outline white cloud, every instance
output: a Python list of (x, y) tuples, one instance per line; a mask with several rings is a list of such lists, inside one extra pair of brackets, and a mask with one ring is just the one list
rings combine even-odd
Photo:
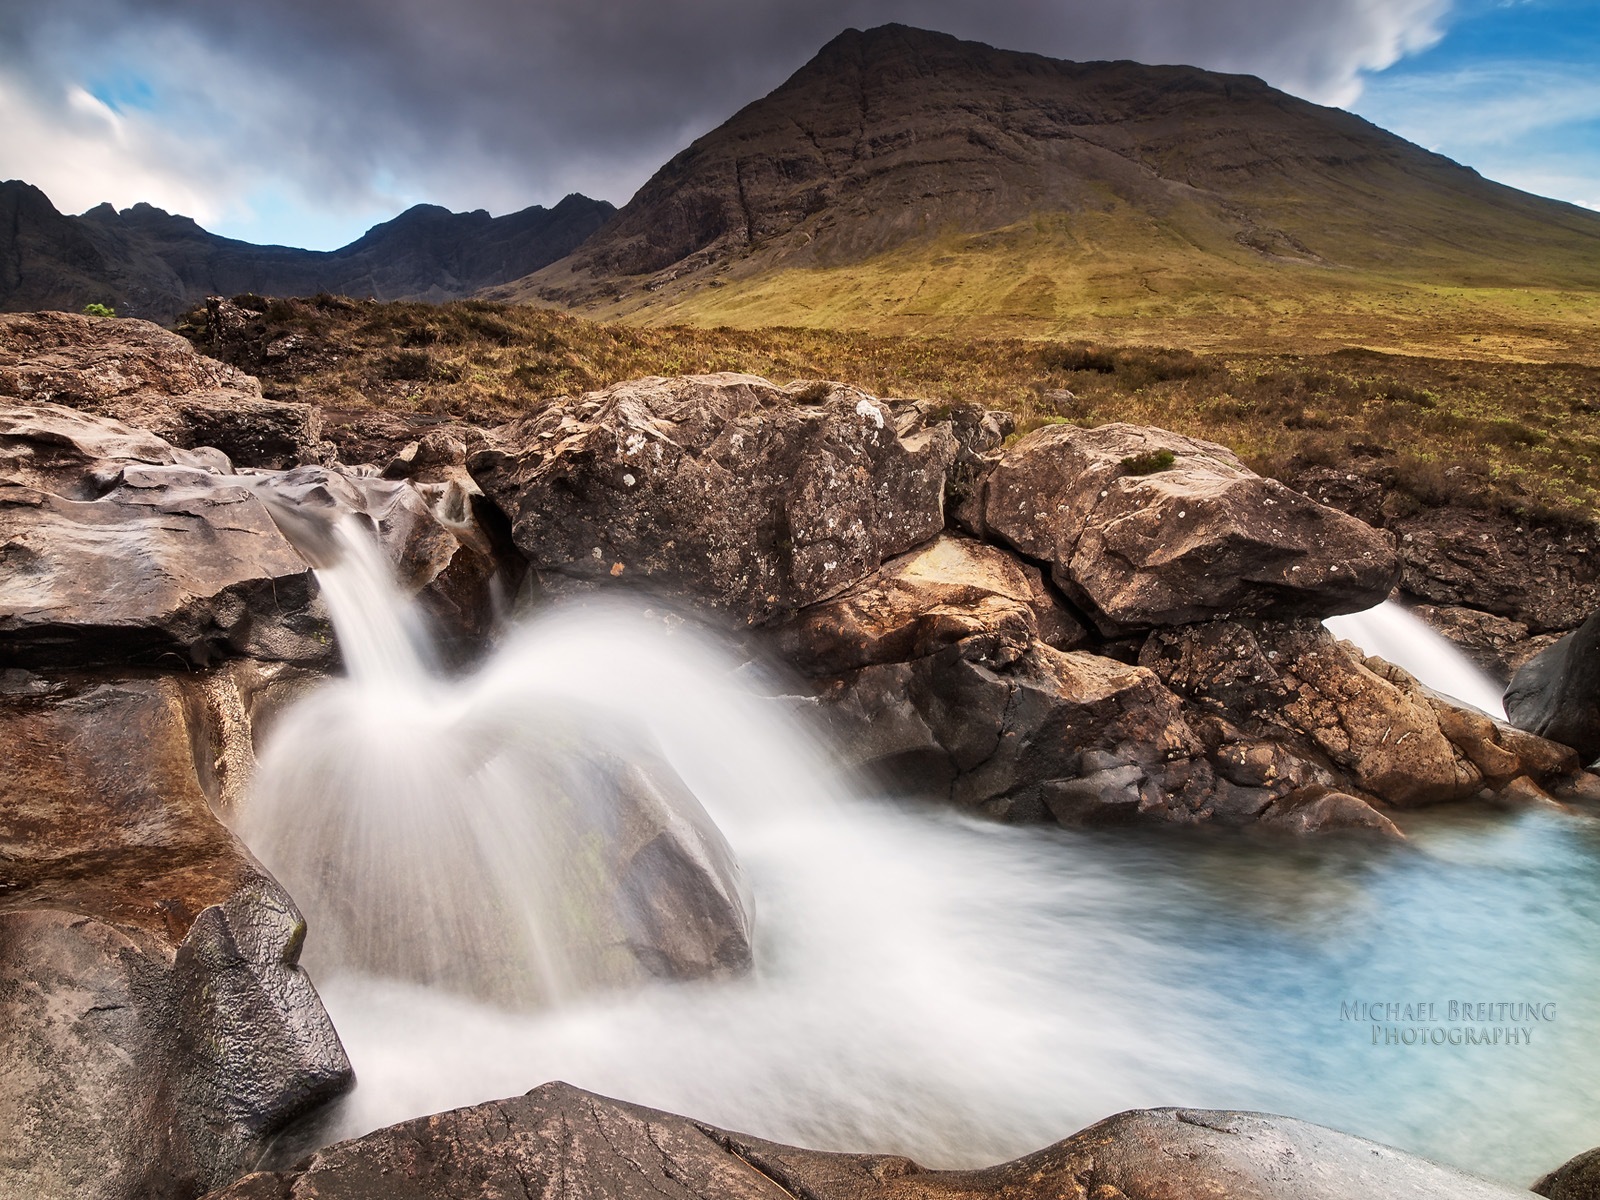
[(1543, 62), (1502, 62), (1428, 75), (1406, 75), (1374, 82), (1362, 106), (1364, 112), (1407, 137), (1426, 144), (1478, 147), (1512, 145), (1534, 134), (1600, 120), (1600, 78), (1591, 70)]

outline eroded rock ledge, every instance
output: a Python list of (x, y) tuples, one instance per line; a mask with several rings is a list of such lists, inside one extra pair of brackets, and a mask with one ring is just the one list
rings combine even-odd
[(1253, 1113), (1168, 1109), (1133, 1111), (1113, 1116), (1033, 1155), (979, 1171), (931, 1171), (904, 1157), (816, 1152), (780, 1145), (658, 1111), (601, 1097), (561, 1083), (549, 1083), (523, 1096), (413, 1120), (320, 1151), (290, 1172), (251, 1174), (208, 1200), (463, 1200), (469, 1197), (561, 1197), (565, 1200), (796, 1200), (1171, 1200), (1223, 1196), (1231, 1200), (1350, 1200), (1354, 1197), (1406, 1197), (1410, 1200), (1511, 1200), (1529, 1195), (1384, 1146), (1301, 1121)]

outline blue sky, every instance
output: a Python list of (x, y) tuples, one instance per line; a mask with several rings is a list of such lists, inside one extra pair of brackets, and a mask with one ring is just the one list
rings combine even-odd
[(1369, 120), (1515, 187), (1600, 209), (1600, 2), (1587, 0), (1478, 0), (1455, 5), (1442, 41), (1369, 77), (1352, 109)]
[(621, 203), (677, 150), (780, 82), (839, 30), (895, 20), (1068, 59), (1127, 58), (1250, 72), (1305, 98), (1341, 106), (1511, 185), (1600, 209), (1600, 0), (985, 0), (559, 0), (340, 0), (274, 0), (273, 5), (217, 5), (211, 0), (0, 0), (0, 176), (39, 184), (63, 212), (146, 200), (242, 240), (334, 248), (418, 201), (502, 213), (577, 191)]

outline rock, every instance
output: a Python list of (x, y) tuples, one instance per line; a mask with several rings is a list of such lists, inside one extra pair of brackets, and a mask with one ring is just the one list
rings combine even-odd
[[(1284, 481), (1320, 501), (1393, 533), (1403, 565), (1402, 589), (1418, 608), (1467, 609), (1496, 616), (1526, 627), (1532, 637), (1571, 630), (1600, 605), (1600, 527), (1591, 520), (1570, 517), (1542, 520), (1473, 505), (1467, 475), (1459, 479), (1460, 502), (1421, 501), (1399, 467), (1381, 450), (1376, 454), (1360, 454), (1334, 468), (1293, 462)], [(1447, 623), (1440, 630), (1453, 637)]]
[(236, 465), (276, 469), (332, 460), (332, 447), (322, 439), (320, 414), (309, 405), (263, 399), (258, 381), (232, 367), (202, 356), (183, 338), (142, 320), (109, 321), (65, 313), (0, 314), (0, 396), (27, 403), (53, 403), (116, 419), (155, 433), (179, 448), (216, 447)]
[(1349, 1200), (1353, 1197), (1406, 1197), (1410, 1200), (1509, 1200), (1526, 1194), (1381, 1145), (1293, 1119), (1252, 1113), (1164, 1109), (1122, 1112), (1036, 1154), (983, 1170), (931, 1171), (902, 1156), (818, 1152), (784, 1146), (643, 1107), (607, 1099), (552, 1082), (523, 1096), (413, 1120), (322, 1150), (290, 1172), (252, 1174), (213, 1196), (212, 1200), (446, 1200), (496, 1196), (559, 1196), (569, 1200), (783, 1200), (799, 1196), (812, 1200), (1162, 1200), (1209, 1197), (1237, 1200)]
[(497, 554), (486, 534), (475, 530), (470, 501), (459, 485), (410, 486), (307, 466), (283, 473), (235, 474), (225, 456), (213, 450), (186, 451), (117, 421), (56, 406), (0, 404), (0, 647), (20, 665), (180, 662), (202, 665), (229, 656), (326, 664), (334, 651), (331, 630), (306, 560), (284, 536), (276, 520), (353, 514), (376, 530), (408, 590), (420, 591), (455, 628), (485, 620)]
[(1531, 1191), (1552, 1200), (1597, 1200), (1600, 1196), (1600, 1147), (1582, 1152), (1558, 1168), (1542, 1177), (1532, 1185)]
[(1577, 629), (1525, 663), (1514, 676), (1505, 694), (1506, 714), (1516, 727), (1572, 747), (1585, 765), (1600, 757), (1600, 612), (1594, 613)]
[(1339, 791), (1312, 786), (1289, 793), (1263, 811), (1257, 822), (1264, 828), (1285, 830), (1297, 834), (1318, 833), (1336, 830), (1365, 829), (1396, 837), (1404, 836), (1388, 817), (1380, 813), (1364, 800)]
[(1600, 606), (1600, 539), (1593, 529), (1533, 528), (1509, 516), (1454, 507), (1430, 508), (1390, 522), (1404, 565), (1402, 589), (1423, 602), (1441, 606), (1468, 606), (1512, 619), (1527, 626), (1532, 635), (1571, 630)]
[(1419, 686), (1401, 671), (1387, 678), (1373, 671), (1354, 648), (1338, 642), (1319, 622), (1306, 620), (1290, 622), (1220, 621), (1151, 633), (1139, 660), (1176, 691), (1263, 735), (1280, 738), (1328, 761), (1357, 789), (1402, 808), (1470, 797), (1484, 785), (1484, 775), (1442, 732), (1435, 708)]
[(1093, 654), (1060, 651), (1034, 643), (1019, 657), (991, 657), (993, 641), (980, 635), (910, 662), (869, 666), (823, 684), (819, 702), (853, 766), (877, 773), (896, 786), (937, 790), (957, 802), (1014, 821), (1056, 820), (1069, 825), (1120, 823), (1135, 820), (1190, 822), (1210, 819), (1216, 783), (1201, 742), (1185, 719), (1180, 702), (1151, 672)]
[(944, 478), (956, 455), (956, 439), (945, 423), (902, 436), (889, 404), (841, 384), (782, 389), (752, 375), (718, 375), (633, 380), (584, 396), (497, 432), (498, 448), (475, 453), (468, 465), (483, 491), (511, 517), (514, 540), (536, 570), (592, 581), (634, 583), (700, 602), (761, 624), (842, 592), (890, 558), (932, 538), (944, 528)]
[[(751, 927), (739, 867), (723, 836), (648, 735), (610, 714), (573, 701), (520, 700), (502, 688), (438, 698), (454, 715), (448, 735), (406, 725), (403, 711), (392, 718), (400, 737), (371, 738), (373, 692), (360, 681), (333, 680), (284, 717), (235, 826), (295, 897), (318, 933), (306, 959), (313, 970), (353, 970), (466, 994), (509, 1008), (537, 1008), (567, 998), (663, 979), (699, 979), (737, 974), (751, 964)], [(363, 869), (360, 863), (405, 864), (404, 870)]]
[(910, 661), (970, 637), (984, 637), (994, 647), (988, 653), (999, 661), (1015, 660), (1034, 640), (1069, 649), (1085, 640), (1086, 630), (1054, 599), (1039, 570), (1002, 550), (973, 540), (945, 535), (926, 545), (893, 559), (838, 598), (807, 607), (778, 633), (778, 645), (788, 660), (812, 676), (837, 674), (878, 663)]
[(183, 678), (160, 677), (71, 683), (17, 680), (0, 699), (0, 859), (7, 867), (0, 899), (0, 1123), (0, 1174), (7, 1194), (46, 1200), (131, 1200), (151, 1196), (190, 1198), (252, 1165), (276, 1131), (350, 1085), (350, 1067), (310, 981), (296, 964), (305, 927), (291, 900), (211, 815), (197, 769), (195, 749), (211, 742)]
[(1028, 556), (1049, 564), (1055, 581), (1069, 597), (1095, 616), (1104, 632), (1182, 624), (1229, 616), (1323, 616), (1363, 610), (1385, 600), (1397, 579), (1398, 564), (1387, 538), (1359, 521), (1249, 472), (1227, 448), (1152, 428), (1113, 423), (1092, 430), (1057, 424), (1029, 432), (1004, 454), (987, 481), (983, 517), (988, 530)]

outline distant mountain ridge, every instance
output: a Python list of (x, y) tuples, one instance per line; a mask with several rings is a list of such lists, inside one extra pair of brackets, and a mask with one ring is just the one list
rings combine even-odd
[(1075, 63), (1004, 50), (898, 24), (839, 35), (775, 91), (749, 105), (669, 161), (607, 225), (571, 255), (489, 296), (576, 308), (599, 315), (736, 324), (867, 324), (876, 328), (945, 328), (984, 316), (1015, 332), (1042, 331), (1087, 317), (1261, 309), (1261, 296), (1304, 306), (1365, 302), (1388, 287), (1600, 289), (1600, 214), (1505, 187), (1354, 116), (1290, 96), (1253, 77), (1128, 62)]
[(310, 295), (322, 291), (383, 299), (446, 300), (521, 277), (569, 253), (615, 213), (613, 205), (574, 194), (550, 208), (536, 206), (496, 218), (483, 211), (456, 213), (434, 205), (417, 205), (342, 248), (326, 252), (250, 244), (209, 233), (192, 220), (142, 203), (119, 212), (105, 203), (79, 216), (62, 215), (39, 188), (16, 180), (0, 183), (0, 310), (77, 309), (90, 302), (111, 303), (120, 314), (168, 322), (209, 294)]

